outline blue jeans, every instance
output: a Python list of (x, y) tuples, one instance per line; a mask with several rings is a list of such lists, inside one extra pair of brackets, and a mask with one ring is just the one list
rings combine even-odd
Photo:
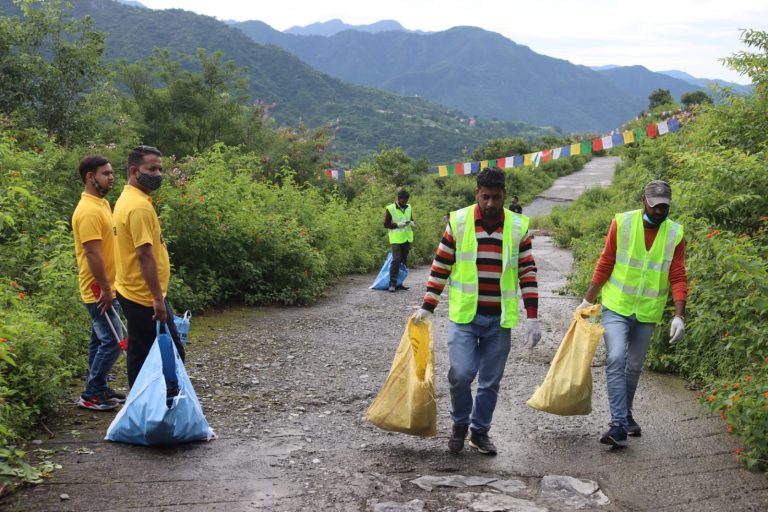
[[(98, 309), (98, 303), (84, 304), (92, 320), (91, 338), (89, 348), (89, 374), (84, 392), (85, 396), (91, 396), (105, 390), (107, 386), (107, 376), (120, 354), (118, 342), (108, 324), (106, 318)], [(110, 311), (108, 313), (117, 334), (121, 335), (120, 321), (115, 314)], [(119, 310), (119, 303), (114, 299), (113, 304), (115, 311)]]
[[(448, 350), (450, 365), (448, 376), (452, 405), (451, 416), (455, 426), (469, 426), (473, 432), (489, 432), (501, 381), (511, 345), (511, 330), (500, 326), (500, 316), (476, 315), (471, 324), (450, 323), (448, 341)], [(471, 385), (477, 375), (478, 382), (474, 404), (473, 404)]]
[(605, 329), (604, 336), (607, 353), (607, 362), (606, 369), (608, 394), (612, 425), (620, 425), (626, 428), (627, 424), (627, 414), (631, 412), (635, 394), (652, 333), (655, 327), (654, 323), (639, 322), (634, 315), (627, 317), (603, 307), (601, 323)]

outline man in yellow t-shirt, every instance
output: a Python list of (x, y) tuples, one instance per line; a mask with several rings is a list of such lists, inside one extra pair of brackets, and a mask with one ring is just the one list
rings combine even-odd
[(156, 321), (164, 322), (183, 361), (185, 352), (178, 335), (173, 319), (173, 313), (166, 298), (170, 275), (170, 265), (168, 251), (162, 238), (159, 220), (152, 204), (150, 194), (159, 188), (163, 179), (162, 153), (152, 146), (137, 146), (128, 155), (128, 182), (115, 205), (114, 216), (117, 236), (116, 281), (117, 296), (128, 322), (129, 337), (127, 355), (127, 369), (129, 385), (133, 385), (156, 337)]
[(88, 361), (89, 373), (84, 391), (78, 401), (79, 406), (94, 410), (111, 410), (125, 400), (125, 395), (116, 392), (107, 386), (107, 377), (120, 353), (118, 342), (106, 318), (110, 318), (113, 326), (120, 326), (115, 307), (119, 307), (112, 294), (115, 278), (115, 238), (111, 207), (104, 197), (112, 188), (115, 181), (110, 161), (101, 155), (91, 155), (82, 159), (79, 166), (79, 172), (84, 184), (84, 191), (72, 217), (72, 227), (79, 273), (80, 295), (92, 320), (92, 327)]

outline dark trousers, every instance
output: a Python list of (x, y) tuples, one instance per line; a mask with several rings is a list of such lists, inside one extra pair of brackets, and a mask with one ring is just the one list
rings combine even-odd
[[(128, 336), (127, 363), (127, 370), (129, 387), (133, 385), (150, 350), (156, 338), (156, 322), (152, 318), (154, 311), (152, 307), (147, 307), (127, 299), (118, 293), (117, 298), (127, 320)], [(175, 326), (173, 312), (166, 298), (165, 303), (167, 314), (167, 320), (166, 324), (181, 359), (185, 361), (185, 350), (181, 342)]]
[(392, 260), (390, 270), (390, 285), (396, 285), (400, 267), (400, 262), (407, 266), (407, 259), (411, 244), (409, 241), (401, 244), (392, 244), (391, 248)]

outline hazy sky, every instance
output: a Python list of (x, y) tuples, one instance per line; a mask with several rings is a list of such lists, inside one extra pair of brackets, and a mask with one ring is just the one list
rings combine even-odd
[(155, 9), (180, 8), (226, 20), (260, 20), (278, 30), (338, 18), (349, 24), (366, 24), (385, 19), (394, 19), (410, 30), (439, 31), (455, 26), (469, 25), (500, 33), (519, 44), (527, 45), (539, 53), (585, 65), (643, 65), (654, 71), (678, 69), (700, 78), (719, 78), (746, 84), (748, 80), (725, 68), (717, 59), (745, 49), (739, 39), (739, 28), (768, 29), (768, 0), (536, 0), (521, 1), (509, 0), (397, 0), (375, 1), (353, 0), (256, 0), (139, 0), (146, 6)]

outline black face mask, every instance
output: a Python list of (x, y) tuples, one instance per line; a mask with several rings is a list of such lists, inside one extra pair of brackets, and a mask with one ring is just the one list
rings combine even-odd
[(143, 173), (139, 170), (137, 177), (137, 182), (145, 188), (151, 191), (157, 190), (161, 186), (163, 178), (163, 174), (154, 176)]

